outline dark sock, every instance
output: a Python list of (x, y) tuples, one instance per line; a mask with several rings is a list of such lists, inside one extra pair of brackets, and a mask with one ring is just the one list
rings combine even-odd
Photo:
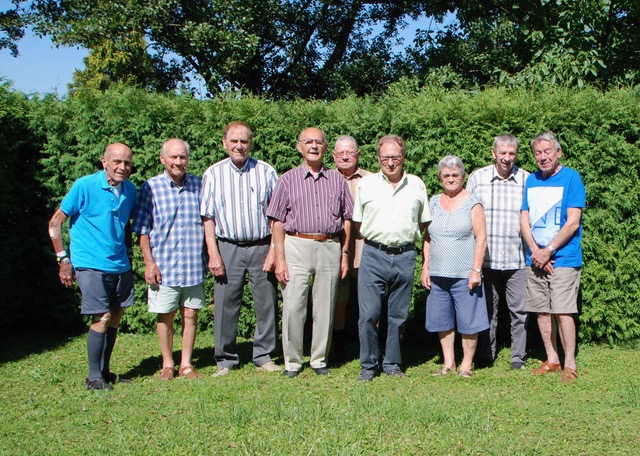
[(103, 353), (102, 360), (102, 370), (103, 377), (110, 372), (110, 360), (116, 341), (118, 330), (118, 328), (108, 327), (106, 334), (106, 340)]
[(101, 365), (106, 339), (106, 334), (97, 332), (91, 329), (89, 329), (87, 340), (87, 347), (89, 367), (89, 372), (88, 377), (89, 381), (93, 381), (102, 377), (101, 369)]

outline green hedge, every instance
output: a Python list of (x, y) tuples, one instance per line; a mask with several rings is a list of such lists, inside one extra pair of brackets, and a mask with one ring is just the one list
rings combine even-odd
[[(520, 163), (524, 169), (535, 170), (535, 165), (528, 144), (532, 137), (544, 130), (555, 131), (564, 148), (563, 163), (580, 171), (587, 189), (587, 207), (584, 213), (584, 266), (582, 282), (580, 336), (584, 340), (618, 342), (640, 337), (640, 306), (638, 302), (640, 235), (638, 219), (640, 95), (636, 90), (624, 89), (609, 92), (553, 90), (545, 92), (508, 92), (499, 88), (477, 93), (451, 93), (433, 90), (415, 92), (396, 90), (381, 98), (348, 98), (332, 102), (306, 101), (277, 102), (246, 96), (200, 101), (187, 96), (154, 95), (142, 90), (123, 88), (98, 95), (80, 93), (70, 99), (61, 101), (53, 97), (16, 103), (29, 111), (29, 131), (40, 154), (40, 169), (37, 178), (48, 198), (47, 215), (51, 214), (76, 177), (100, 169), (100, 158), (106, 144), (121, 140), (133, 147), (135, 167), (131, 179), (137, 185), (161, 171), (158, 156), (160, 145), (171, 136), (182, 137), (192, 145), (191, 172), (201, 174), (211, 164), (225, 156), (220, 142), (222, 129), (230, 120), (244, 120), (254, 128), (254, 155), (272, 163), (280, 174), (300, 162), (294, 140), (302, 128), (313, 124), (324, 129), (330, 141), (340, 134), (351, 134), (361, 142), (362, 166), (377, 171), (374, 148), (376, 140), (383, 134), (395, 133), (405, 137), (408, 145), (407, 171), (423, 177), (431, 195), (440, 191), (436, 176), (436, 163), (446, 154), (460, 155), (469, 171), (491, 162), (490, 149), (493, 136), (507, 132), (515, 134), (522, 140)], [(153, 321), (146, 311), (141, 257), (137, 251), (135, 269), (137, 276), (137, 305), (125, 317), (124, 328), (137, 331), (152, 329)], [(253, 322), (251, 307), (246, 305), (241, 318), (241, 335), (251, 335)], [(416, 281), (415, 310), (420, 314), (425, 294)], [(204, 326), (211, 326), (211, 315), (206, 312), (200, 319)], [(4, 136), (13, 135), (3, 121)], [(41, 230), (47, 231), (42, 217)]]

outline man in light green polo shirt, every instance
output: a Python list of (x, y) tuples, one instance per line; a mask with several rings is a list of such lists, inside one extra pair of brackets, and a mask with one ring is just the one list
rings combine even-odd
[(396, 135), (386, 135), (378, 141), (376, 149), (381, 169), (379, 173), (362, 178), (356, 193), (353, 217), (356, 228), (365, 240), (361, 259), (358, 283), (359, 313), (360, 362), (362, 369), (359, 380), (372, 380), (380, 371), (377, 322), (380, 318), (383, 297), (387, 292), (388, 310), (388, 323), (386, 343), (382, 365), (383, 373), (393, 377), (405, 377), (401, 367), (401, 341), (410, 306), (416, 255), (415, 243), (420, 240), (431, 218), (425, 184), (419, 177), (405, 173), (406, 146), (404, 140)]

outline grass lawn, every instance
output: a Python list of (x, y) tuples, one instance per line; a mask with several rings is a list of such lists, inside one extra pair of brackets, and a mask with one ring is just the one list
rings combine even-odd
[[(210, 378), (214, 370), (211, 334), (200, 334), (193, 363), (205, 377), (198, 380), (177, 379), (165, 383), (154, 378), (160, 363), (158, 343), (154, 335), (120, 335), (111, 364), (115, 372), (133, 377), (133, 384), (117, 384), (114, 392), (83, 390), (86, 373), (85, 336), (40, 340), (31, 335), (2, 341), (0, 347), (0, 454), (62, 455), (67, 454), (240, 454), (308, 455), (323, 454), (351, 455), (506, 454), (593, 454), (640, 455), (640, 350), (581, 345), (578, 357), (580, 378), (572, 384), (561, 384), (557, 373), (535, 378), (528, 373), (537, 361), (530, 360), (526, 370), (510, 371), (508, 349), (502, 350), (494, 367), (478, 370), (468, 381), (454, 376), (434, 378), (430, 375), (439, 367), (438, 347), (431, 342), (409, 341), (405, 346), (407, 379), (380, 377), (370, 382), (358, 382), (359, 365), (357, 359), (331, 371), (330, 377), (318, 377), (308, 368), (295, 380), (256, 371), (251, 363), (223, 378)], [(250, 359), (250, 342), (240, 344), (243, 361)]]

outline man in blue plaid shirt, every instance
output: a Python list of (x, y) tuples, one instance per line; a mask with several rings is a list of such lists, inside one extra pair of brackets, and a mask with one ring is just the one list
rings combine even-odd
[(173, 357), (173, 321), (178, 308), (183, 320), (181, 363), (177, 375), (190, 379), (201, 377), (191, 363), (191, 359), (196, 336), (198, 310), (204, 306), (205, 300), (203, 284), (206, 272), (206, 259), (204, 247), (204, 228), (200, 213), (200, 199), (202, 182), (200, 178), (186, 172), (190, 149), (188, 143), (179, 139), (171, 139), (162, 146), (160, 160), (165, 168), (163, 173), (148, 180), (141, 186), (133, 222), (133, 231), (139, 235), (139, 241), (145, 264), (145, 280), (148, 285), (148, 307), (150, 312), (157, 313), (157, 331), (162, 354), (162, 369), (158, 377), (163, 380), (173, 379), (176, 375)]

